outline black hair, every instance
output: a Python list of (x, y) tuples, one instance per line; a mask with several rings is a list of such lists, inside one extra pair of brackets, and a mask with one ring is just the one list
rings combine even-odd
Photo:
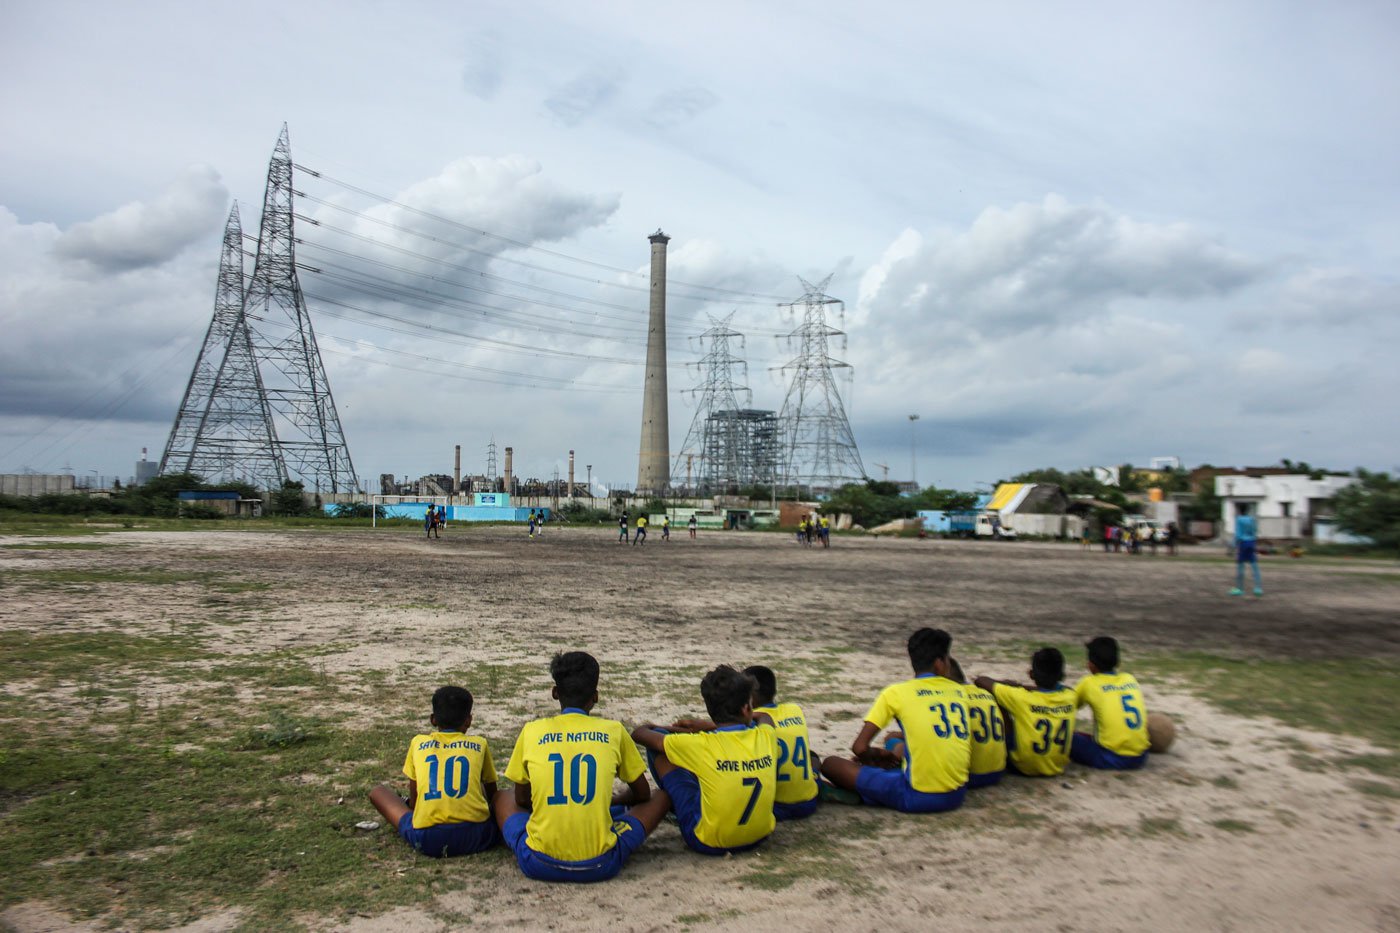
[(1098, 636), (1085, 643), (1088, 660), (1101, 672), (1105, 673), (1114, 671), (1118, 666), (1120, 662), (1119, 646), (1114, 638), (1107, 636)]
[(473, 696), (466, 688), (453, 685), (447, 685), (438, 688), (432, 696), (432, 707), (435, 726), (439, 730), (448, 732), (459, 731), (464, 727), (471, 714), (473, 703)]
[(721, 665), (705, 675), (701, 682), (701, 692), (710, 718), (717, 724), (743, 722), (743, 708), (751, 704), (754, 681), (730, 665)]
[(1046, 647), (1036, 651), (1033, 655), (1031, 661), (1031, 676), (1039, 689), (1051, 689), (1057, 686), (1062, 682), (1064, 674), (1064, 658), (1059, 649), (1052, 647)]
[(950, 655), (948, 661), (950, 668), (950, 678), (956, 682), (963, 683), (967, 682), (965, 675), (958, 661)]
[(776, 678), (774, 673), (770, 668), (760, 665), (754, 665), (745, 669), (742, 673), (754, 682), (753, 695), (755, 706), (765, 706), (772, 705), (775, 701), (777, 690)]
[(922, 628), (912, 634), (908, 641), (908, 653), (915, 673), (932, 672), (934, 662), (948, 656), (951, 645), (951, 637), (945, 630)]
[(561, 707), (586, 708), (593, 700), (596, 693), (599, 679), (599, 662), (591, 655), (580, 650), (555, 655), (550, 664), (550, 673), (555, 682)]

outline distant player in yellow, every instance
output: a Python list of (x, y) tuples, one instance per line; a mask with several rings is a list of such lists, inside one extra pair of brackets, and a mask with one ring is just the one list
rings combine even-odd
[(1035, 685), (1032, 690), (1012, 681), (999, 681), (986, 676), (977, 677), (974, 685), (992, 693), (1006, 717), (1008, 755), (1011, 767), (1020, 774), (1031, 776), (1053, 776), (1063, 772), (1069, 759), (1071, 736), (1077, 706), (1074, 691), (1063, 684), (1064, 658), (1058, 648), (1046, 647), (1034, 652), (1028, 673)]
[(669, 514), (663, 515), (661, 524), (662, 530), (662, 541), (669, 541), (670, 535), (670, 521)]
[(432, 696), (431, 733), (417, 735), (411, 740), (402, 770), (409, 781), (409, 792), (406, 800), (384, 784), (374, 787), (368, 799), (405, 840), (425, 856), (442, 857), (476, 853), (493, 846), (501, 839), (489, 808), (496, 791), (497, 777), (486, 739), (465, 733), (471, 724), (472, 694), (460, 686), (442, 686)]
[(671, 799), (683, 840), (693, 851), (716, 856), (751, 850), (771, 834), (776, 823), (773, 811), (777, 781), (777, 742), (772, 718), (752, 710), (752, 680), (732, 667), (724, 664), (706, 674), (701, 683), (701, 693), (715, 729), (687, 734), (672, 733), (649, 724), (636, 727), (632, 737), (648, 751), (656, 778)]
[[(660, 822), (671, 805), (664, 791), (653, 795), (638, 751), (620, 722), (589, 715), (598, 698), (599, 663), (586, 652), (570, 652), (554, 656), (549, 669), (556, 684), (551, 694), (561, 704), (561, 714), (531, 722), (522, 729), (505, 774), (516, 786), (496, 796), (496, 816), (507, 845), (515, 854), (520, 869), (528, 878), (547, 881), (588, 882), (612, 879)], [(614, 799), (613, 791), (615, 776), (630, 785)]]
[(632, 543), (634, 547), (638, 544), (644, 544), (647, 534), (646, 529), (648, 524), (648, 520), (646, 514), (639, 514), (636, 520), (635, 531)]
[(1086, 643), (1088, 675), (1077, 683), (1074, 691), (1077, 707), (1089, 706), (1093, 710), (1094, 734), (1074, 733), (1070, 756), (1077, 763), (1096, 768), (1124, 770), (1141, 768), (1146, 762), (1150, 743), (1146, 721), (1147, 713), (1139, 684), (1131, 675), (1117, 672), (1120, 659), (1119, 647), (1114, 637), (1098, 636)]
[[(914, 678), (888, 686), (877, 696), (852, 746), (855, 759), (841, 759), (831, 755), (822, 761), (821, 774), (839, 788), (857, 792), (865, 803), (882, 805), (906, 812), (940, 812), (960, 807), (966, 794), (970, 763), (969, 724), (964, 687), (950, 678), (952, 670), (950, 655), (951, 637), (946, 631), (924, 628), (913, 633), (907, 642)], [(902, 754), (871, 746), (871, 742), (890, 721), (897, 721), (904, 741)]]

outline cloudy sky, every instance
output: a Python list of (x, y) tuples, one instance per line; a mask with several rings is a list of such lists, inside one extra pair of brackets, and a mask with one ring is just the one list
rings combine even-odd
[(0, 469), (129, 475), (144, 446), (159, 458), (210, 318), (222, 225), (234, 200), (255, 235), (268, 156), (285, 120), (299, 171), (300, 260), (318, 270), (301, 277), (358, 474), (451, 472), (453, 444), (463, 445), (464, 472), (483, 470), (488, 440), (515, 447), (518, 475), (548, 477), (573, 448), (602, 483), (635, 482), (645, 338), (647, 234), (664, 227), (670, 241), (671, 448), (680, 448), (695, 410), (687, 395), (708, 316), (734, 315), (756, 407), (781, 409), (791, 321), (776, 304), (825, 276), (847, 310), (832, 354), (855, 367), (845, 400), (868, 473), (908, 479), (912, 413), (920, 483), (967, 488), (1040, 465), (1070, 468), (1177, 455), (1189, 464), (1268, 464), (1284, 456), (1342, 468), (1399, 466), (1400, 324), (1400, 7), (1390, 3), (1240, 3), (1113, 4), (791, 3), (287, 4), (5, 3), (0, 23)]

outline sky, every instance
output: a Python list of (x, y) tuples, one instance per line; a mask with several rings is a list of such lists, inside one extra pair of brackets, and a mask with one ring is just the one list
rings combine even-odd
[(519, 477), (563, 475), (571, 448), (599, 486), (631, 487), (637, 478), (650, 233), (670, 234), (668, 313), (671, 451), (681, 450), (694, 415), (702, 330), (728, 315), (754, 408), (782, 409), (795, 318), (781, 307), (830, 275), (825, 293), (844, 302), (829, 352), (851, 366), (841, 394), (868, 475), (968, 490), (1037, 467), (1077, 468), (1178, 456), (1185, 464), (1269, 465), (1284, 457), (1339, 468), (1398, 468), (1400, 295), (1400, 5), (1240, 2), (1227, 4), (659, 3), (4, 3), (0, 23), (0, 472), (72, 470), (77, 476), (130, 476), (143, 447), (159, 460), (211, 317), (223, 224), (238, 202), (251, 269), (268, 158), (285, 122), (294, 159), (302, 285), (357, 475), (449, 473), (459, 443), (465, 474), (485, 471), (487, 443), (513, 447)]

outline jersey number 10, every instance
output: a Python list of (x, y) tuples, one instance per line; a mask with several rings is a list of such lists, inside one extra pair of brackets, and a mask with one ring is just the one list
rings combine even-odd
[(552, 753), (547, 758), (553, 766), (553, 784), (554, 792), (545, 800), (548, 805), (561, 805), (571, 801), (577, 804), (589, 804), (596, 795), (597, 774), (596, 760), (592, 754), (576, 754), (570, 759), (568, 770), (569, 781), (566, 790), (565, 779), (565, 766), (563, 756), (558, 753)]
[(427, 788), (423, 795), (424, 800), (440, 800), (446, 792), (447, 797), (456, 798), (464, 797), (469, 789), (469, 777), (470, 761), (464, 756), (453, 756), (448, 758), (445, 765), (441, 788), (439, 784), (440, 763), (438, 754), (425, 756), (425, 763), (428, 769)]

